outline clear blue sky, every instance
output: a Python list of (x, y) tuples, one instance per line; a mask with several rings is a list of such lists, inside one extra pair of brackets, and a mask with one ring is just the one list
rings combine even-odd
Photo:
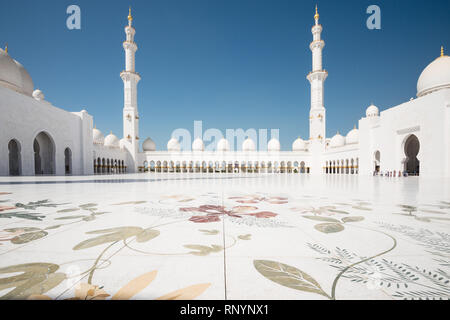
[[(193, 129), (193, 120), (203, 120), (203, 128), (242, 128), (279, 128), (282, 149), (289, 150), (292, 142), (298, 135), (307, 140), (310, 91), (306, 76), (311, 69), (311, 53), (309, 49), (315, 2), (319, 5), (320, 21), (324, 28), (322, 36), (325, 41), (323, 64), (329, 75), (325, 85), (325, 106), (327, 110), (327, 137), (339, 132), (346, 134), (364, 114), (367, 107), (372, 101), (382, 110), (406, 101), (416, 95), (416, 82), (423, 68), (439, 55), (441, 44), (450, 52), (450, 0), (419, 1), (395, 0), (310, 1), (288, 0), (200, 0), (64, 1), (15, 0), (0, 2), (0, 45), (9, 44), (10, 55), (22, 63), (32, 76), (34, 83), (54, 105), (70, 111), (78, 111), (85, 108), (93, 115), (96, 126), (106, 134), (111, 130), (121, 138), (122, 131), (123, 84), (118, 74), (124, 69), (124, 54), (122, 46), (129, 5), (133, 8), (136, 41), (139, 47), (136, 57), (136, 68), (142, 77), (139, 87), (140, 137), (153, 137), (159, 150), (164, 149), (172, 131), (177, 128)], [(82, 30), (66, 29), (66, 8), (71, 4), (80, 5), (82, 17)], [(382, 19), (381, 30), (367, 30), (365, 9), (372, 4), (380, 5)]]

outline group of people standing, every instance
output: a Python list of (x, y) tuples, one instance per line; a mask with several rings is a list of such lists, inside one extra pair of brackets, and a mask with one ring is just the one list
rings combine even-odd
[(384, 171), (378, 171), (374, 170), (373, 175), (374, 176), (378, 176), (395, 177), (406, 177), (408, 176), (408, 172), (406, 171), (401, 172), (400, 170), (396, 171), (388, 171), (382, 172)]

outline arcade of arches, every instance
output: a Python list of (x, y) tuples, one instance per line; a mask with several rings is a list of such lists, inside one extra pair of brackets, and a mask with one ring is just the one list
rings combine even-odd
[(102, 158), (98, 157), (93, 160), (94, 172), (94, 174), (107, 174), (122, 173), (126, 173), (127, 171), (127, 166), (125, 166), (124, 160), (113, 159), (107, 158)]
[[(33, 139), (33, 149), (34, 175), (51, 175), (55, 174), (55, 146), (53, 140), (49, 134), (45, 132), (41, 132)], [(13, 138), (8, 142), (9, 164), (9, 175), (14, 176), (22, 174), (22, 149), (21, 147), (22, 143), (19, 139)], [(67, 174), (67, 167), (70, 174), (72, 165), (71, 156), (71, 151), (67, 147), (65, 153), (66, 157), (65, 161)]]
[(329, 174), (358, 174), (359, 166), (359, 159), (357, 158), (355, 159), (348, 159), (334, 160), (326, 161), (324, 169), (324, 173)]
[(306, 166), (305, 162), (291, 161), (273, 161), (260, 161), (200, 161), (144, 161), (143, 166), (139, 166), (139, 172), (150, 172), (193, 173), (310, 173), (310, 168)]

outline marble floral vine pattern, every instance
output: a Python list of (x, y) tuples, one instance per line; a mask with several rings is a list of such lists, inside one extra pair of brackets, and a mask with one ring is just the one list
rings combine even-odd
[[(157, 237), (160, 233), (158, 229), (129, 226), (97, 230), (87, 232), (91, 237), (77, 244), (72, 250), (80, 250), (107, 245), (96, 258), (92, 267), (80, 274), (88, 277), (86, 282), (80, 282), (75, 289), (75, 295), (69, 300), (102, 300), (107, 298), (125, 300), (131, 298), (144, 289), (156, 278), (157, 270), (147, 273), (136, 278), (122, 288), (112, 296), (104, 290), (102, 286), (94, 285), (93, 280), (94, 273), (104, 261), (101, 257), (114, 245), (123, 241), (122, 249), (126, 247), (126, 241), (132, 239), (139, 243), (145, 243)], [(0, 274), (19, 273), (21, 274), (4, 278), (0, 278), (0, 290), (14, 288), (0, 299), (51, 299), (46, 293), (69, 278), (66, 274), (58, 271), (60, 265), (39, 262), (12, 266), (0, 268)], [(166, 300), (171, 299), (193, 299), (204, 292), (211, 284), (207, 283), (200, 283), (167, 294), (156, 299)], [(34, 233), (41, 232), (34, 228), (17, 228), (17, 230), (8, 230), (8, 240), (15, 244), (20, 243), (15, 239), (22, 239), (25, 235), (28, 243)], [(191, 247), (199, 252), (195, 255), (204, 255), (205, 248), (199, 247)], [(42, 236), (34, 236), (34, 240), (44, 237)], [(219, 251), (223, 249), (220, 246)]]
[[(254, 260), (253, 263), (256, 270), (264, 277), (280, 285), (297, 290), (317, 294), (332, 300), (337, 299), (337, 287), (341, 278), (347, 279), (353, 283), (365, 286), (369, 289), (379, 289), (396, 299), (415, 300), (450, 300), (450, 274), (441, 268), (429, 269), (416, 265), (396, 262), (380, 257), (394, 250), (397, 246), (397, 239), (392, 235), (379, 230), (363, 227), (361, 228), (383, 234), (392, 240), (392, 246), (386, 250), (370, 257), (361, 256), (344, 248), (337, 247), (330, 249), (318, 243), (307, 243), (308, 247), (321, 255), (317, 260), (324, 261), (339, 272), (334, 279), (330, 293), (324, 291), (319, 282), (310, 275), (295, 267), (277, 261), (265, 260)], [(380, 227), (409, 237), (428, 249), (428, 252), (435, 256), (434, 260), (444, 267), (450, 267), (450, 234), (441, 232), (434, 232), (422, 228), (418, 230), (408, 226), (379, 223)], [(348, 212), (336, 212), (334, 206), (315, 208), (291, 208), (295, 212), (316, 214), (311, 216), (303, 216), (303, 218), (326, 222), (313, 226), (316, 230), (325, 233), (334, 233), (344, 230), (343, 224), (349, 222), (358, 222), (365, 219), (360, 216), (347, 216), (339, 220), (321, 215), (348, 214)], [(401, 205), (404, 211), (409, 212), (407, 216), (418, 209), (413, 206)], [(450, 209), (449, 203), (440, 203), (440, 209)], [(416, 219), (425, 222), (430, 222), (426, 220)]]
[[(292, 289), (313, 294), (332, 300), (339, 299), (339, 286), (344, 280), (356, 286), (365, 286), (369, 289), (379, 289), (395, 299), (448, 299), (450, 295), (450, 274), (444, 269), (450, 267), (450, 235), (447, 233), (379, 222), (374, 229), (367, 226), (366, 217), (373, 213), (372, 203), (356, 199), (349, 203), (337, 203), (315, 206), (301, 204), (302, 200), (293, 201), (288, 197), (257, 194), (228, 196), (224, 205), (217, 205), (205, 200), (212, 195), (206, 194), (197, 197), (189, 195), (171, 195), (152, 201), (142, 200), (113, 203), (112, 206), (133, 206), (148, 203), (175, 206), (176, 210), (166, 215), (166, 211), (154, 214), (173, 220), (155, 225), (118, 225), (114, 227), (87, 231), (84, 239), (72, 247), (73, 252), (94, 249), (95, 255), (91, 266), (79, 274), (82, 278), (75, 288), (72, 296), (66, 299), (81, 300), (131, 299), (148, 287), (157, 276), (158, 270), (153, 270), (138, 276), (114, 293), (105, 291), (105, 287), (95, 281), (95, 271), (108, 267), (116, 253), (126, 248), (142, 255), (185, 255), (203, 257), (220, 253), (246, 241), (252, 241), (252, 233), (221, 235), (220, 222), (224, 221), (261, 227), (285, 226), (278, 208), (282, 208), (304, 227), (325, 237), (329, 237), (351, 228), (363, 229), (367, 232), (374, 232), (385, 237), (393, 244), (376, 254), (368, 257), (339, 246), (328, 247), (316, 242), (305, 244), (320, 257), (315, 258), (337, 272), (331, 284), (331, 290), (325, 290), (323, 281), (296, 267), (279, 261), (252, 258), (254, 268), (260, 275), (274, 283)], [(111, 212), (100, 210), (98, 203), (87, 203), (76, 205), (68, 203), (55, 203), (48, 199), (24, 203), (0, 200), (0, 219), (19, 219), (20, 225), (0, 230), (0, 245), (22, 245), (46, 238), (55, 230), (68, 225), (88, 223)], [(33, 262), (0, 268), (0, 290), (9, 289), (0, 299), (52, 299), (45, 294), (70, 279), (70, 275), (61, 271), (60, 265), (48, 262)], [(193, 226), (192, 232), (200, 233), (208, 243), (181, 243), (179, 252), (151, 251), (135, 244), (146, 244), (159, 237), (164, 226), (187, 221)], [(384, 256), (397, 247), (398, 236), (408, 238), (424, 248), (442, 268), (425, 268), (417, 264), (398, 262)], [(410, 205), (402, 204), (397, 206), (400, 212), (392, 212), (425, 225), (431, 222), (445, 223), (450, 220), (447, 216), (450, 202), (441, 201), (437, 204)], [(192, 285), (166, 294), (156, 299), (193, 299), (204, 293), (212, 284), (207, 282)], [(233, 240), (225, 246), (225, 238)], [(38, 213), (42, 207), (46, 213)], [(0, 193), (1, 197), (11, 193)], [(49, 209), (56, 210), (48, 214)]]
[[(0, 298), (5, 299), (52, 300), (52, 298), (44, 294), (67, 279), (67, 275), (58, 271), (59, 265), (48, 263), (32, 263), (12, 266), (5, 268), (0, 268), (0, 274), (16, 272), (21, 272), (20, 275), (0, 279), (0, 289), (15, 288)], [(157, 277), (157, 271), (155, 270), (139, 276), (128, 283), (120, 289), (113, 295), (108, 294), (102, 287), (88, 283), (80, 283), (75, 287), (74, 296), (65, 300), (104, 300), (109, 298), (112, 300), (127, 300), (132, 298), (147, 287)], [(171, 292), (155, 299), (158, 300), (185, 300), (194, 299), (205, 291), (210, 285), (210, 283), (201, 283)]]
[[(131, 298), (146, 287), (156, 276), (156, 270), (138, 277), (126, 285), (113, 295), (106, 292), (103, 287), (95, 284), (93, 279), (96, 270), (100, 269), (102, 264), (106, 261), (110, 264), (111, 256), (106, 260), (102, 257), (114, 246), (120, 246), (120, 250), (127, 248), (136, 251), (130, 244), (131, 242), (140, 243), (145, 243), (159, 236), (161, 232), (154, 226), (150, 227), (130, 226), (119, 226), (119, 227), (89, 231), (85, 234), (91, 236), (73, 247), (74, 252), (97, 247), (101, 250), (90, 268), (80, 274), (88, 279), (78, 284), (75, 289), (75, 293), (71, 300), (127, 299)], [(7, 294), (3, 295), (0, 299), (52, 299), (44, 294), (69, 279), (67, 274), (58, 271), (60, 265), (44, 262), (26, 264), (9, 266), (4, 268), (0, 268), (0, 274), (21, 273), (17, 276), (0, 278), (0, 290), (12, 288)], [(9, 242), (14, 245), (24, 244), (41, 239), (47, 236), (51, 230), (75, 223), (85, 223), (95, 220), (97, 216), (109, 213), (98, 209), (98, 203), (88, 203), (57, 210), (51, 218), (59, 223), (43, 228), (25, 226), (12, 228), (6, 228), (0, 231), (0, 241)], [(163, 295), (159, 299), (194, 299), (205, 291), (212, 284), (208, 283), (200, 283)], [(223, 246), (215, 244), (209, 245), (187, 244), (183, 246), (187, 251), (174, 254), (183, 255), (204, 256), (224, 250)], [(56, 204), (45, 200), (11, 206), (2, 206), (2, 212), (19, 208), (26, 210), (35, 210), (40, 207), (55, 208), (59, 206), (71, 204)], [(22, 216), (16, 214), (2, 217), (12, 218), (13, 217), (31, 220), (48, 221), (50, 217), (48, 214), (39, 216), (34, 213), (24, 212)], [(234, 214), (224, 208), (203, 206), (198, 210), (209, 213), (214, 210), (213, 215)], [(251, 234), (232, 236), (233, 244), (229, 248), (236, 244), (238, 240), (247, 241), (251, 239)], [(136, 205), (145, 203), (148, 201), (128, 201), (111, 204), (115, 206)], [(199, 231), (206, 236), (217, 235), (221, 231), (215, 230), (200, 229)], [(241, 206), (233, 209), (236, 213), (243, 213), (257, 208)], [(277, 215), (258, 212), (256, 216), (266, 218)], [(149, 252), (138, 251), (143, 254), (153, 254)], [(189, 200), (181, 199), (182, 203)]]
[(333, 249), (329, 249), (318, 244), (307, 243), (309, 247), (323, 256), (319, 259), (328, 263), (339, 271), (343, 278), (349, 279), (352, 282), (364, 285), (369, 289), (382, 289), (389, 292), (392, 297), (404, 299), (427, 299), (437, 300), (449, 299), (450, 295), (450, 275), (441, 269), (431, 270), (405, 263), (398, 263), (384, 258), (380, 258), (381, 254), (368, 259), (342, 248), (336, 247)]
[[(60, 224), (54, 224), (44, 228), (30, 227), (25, 227), (7, 228), (0, 231), (0, 245), (5, 241), (9, 241), (14, 244), (23, 244), (37, 240), (45, 237), (49, 234), (49, 230), (57, 229), (63, 226), (81, 222), (87, 222), (95, 220), (96, 217), (107, 213), (106, 211), (98, 211), (97, 204), (95, 203), (89, 203), (56, 211), (56, 214), (65, 214), (62, 216), (58, 216), (54, 218)], [(24, 212), (17, 212), (11, 213), (7, 212), (7, 213), (0, 214), (0, 218), (10, 218), (14, 217), (29, 220), (43, 221), (48, 215)], [(13, 208), (22, 208), (30, 210), (34, 210), (39, 207), (44, 207), (55, 208), (61, 205), (68, 205), (66, 204), (55, 204), (46, 199), (41, 201), (31, 202), (24, 204), (17, 203)], [(74, 212), (79, 212), (75, 215), (64, 215)], [(64, 221), (71, 221), (65, 224)]]
[(403, 225), (396, 225), (380, 222), (379, 224), (381, 228), (397, 233), (410, 239), (414, 241), (426, 249), (426, 252), (430, 253), (435, 261), (439, 263), (440, 266), (445, 267), (450, 267), (450, 234), (443, 232), (434, 232), (426, 228), (415, 229), (415, 228)]

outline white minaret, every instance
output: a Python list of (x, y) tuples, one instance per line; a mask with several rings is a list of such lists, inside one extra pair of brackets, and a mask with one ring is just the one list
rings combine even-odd
[(322, 67), (322, 50), (326, 44), (321, 39), (322, 26), (318, 23), (319, 19), (319, 16), (316, 5), (316, 12), (314, 17), (315, 21), (315, 24), (312, 28), (313, 40), (310, 45), (310, 48), (312, 52), (312, 71), (308, 74), (307, 79), (309, 80), (311, 87), (310, 125), (310, 144), (323, 144), (325, 137), (325, 127), (326, 111), (324, 105), (324, 82), (328, 74)]
[(128, 18), (128, 25), (125, 27), (126, 39), (123, 43), (123, 47), (125, 51), (125, 70), (120, 73), (122, 79), (124, 84), (124, 97), (123, 120), (123, 137), (125, 141), (124, 145), (129, 152), (131, 156), (128, 167), (128, 172), (137, 172), (137, 155), (139, 151), (139, 119), (137, 103), (137, 85), (141, 78), (139, 74), (135, 72), (135, 53), (138, 47), (134, 41), (135, 30), (132, 26), (133, 19), (131, 13), (131, 9), (130, 7)]

